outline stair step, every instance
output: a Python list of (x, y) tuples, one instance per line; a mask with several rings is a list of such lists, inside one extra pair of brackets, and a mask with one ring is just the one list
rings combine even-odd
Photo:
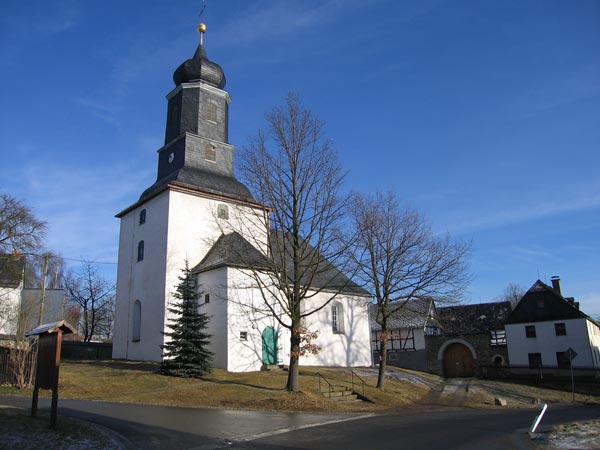
[(286, 369), (283, 364), (279, 365), (267, 365), (263, 364), (260, 370), (263, 371), (285, 371)]
[(358, 401), (358, 398), (356, 394), (351, 394), (353, 395), (338, 396), (329, 398), (330, 401), (339, 402), (349, 402)]

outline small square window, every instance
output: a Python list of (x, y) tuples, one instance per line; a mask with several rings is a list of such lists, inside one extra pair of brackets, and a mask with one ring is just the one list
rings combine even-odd
[(223, 204), (219, 204), (217, 208), (217, 216), (219, 219), (223, 219), (228, 220), (229, 218), (228, 210), (228, 206)]
[(567, 336), (566, 325), (565, 323), (555, 323), (555, 332), (556, 336)]
[(537, 302), (537, 308), (540, 309), (544, 309), (544, 300), (542, 299), (538, 299)]
[(210, 296), (209, 294), (205, 294), (204, 296), (204, 300), (205, 304), (210, 303)]
[(247, 341), (247, 332), (245, 331), (241, 331), (240, 334), (240, 340), (243, 341)]
[(529, 338), (535, 338), (536, 336), (536, 332), (535, 325), (527, 325), (529, 326), (525, 326), (526, 337)]
[(208, 144), (205, 148), (205, 159), (209, 161), (216, 161), (216, 148), (213, 144)]

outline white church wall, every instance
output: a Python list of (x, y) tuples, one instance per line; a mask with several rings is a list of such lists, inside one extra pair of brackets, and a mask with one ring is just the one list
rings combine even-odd
[(289, 331), (280, 325), (275, 318), (266, 308), (261, 291), (256, 285), (251, 275), (246, 271), (230, 268), (229, 272), (228, 325), (228, 338), (229, 358), (227, 370), (234, 372), (257, 371), (263, 366), (263, 356), (262, 333), (268, 327), (273, 327), (277, 334), (277, 357), (278, 363), (287, 364), (289, 359)]
[[(228, 354), (227, 325), (228, 306), (227, 301), (227, 268), (223, 267), (210, 271), (198, 275), (198, 286), (200, 311), (208, 315), (210, 319), (208, 325), (207, 332), (211, 334), (209, 349), (214, 353), (213, 360), (213, 366), (216, 368), (227, 369)], [(205, 303), (206, 295), (209, 295), (209, 302)]]
[[(167, 251), (168, 214), (169, 206), (169, 193), (165, 191), (121, 217), (121, 225), (119, 247), (119, 259), (117, 279), (117, 298), (115, 316), (115, 332), (113, 342), (113, 357), (140, 360), (161, 361), (165, 315), (165, 255)], [(141, 328), (139, 341), (133, 341), (132, 336), (133, 307), (136, 300), (141, 302)], [(138, 261), (138, 243), (144, 241), (144, 260)], [(146, 209), (146, 219), (144, 224), (139, 223), (140, 211)]]
[[(346, 367), (367, 366), (371, 365), (370, 330), (368, 311), (368, 298), (359, 296), (339, 295), (321, 310), (305, 318), (306, 327), (311, 331), (318, 331), (318, 339), (313, 342), (322, 348), (317, 355), (306, 355), (300, 358), (301, 365), (314, 366), (342, 366)], [(332, 308), (334, 301), (342, 306), (342, 331), (334, 332), (332, 325)], [(326, 301), (333, 294), (321, 291), (312, 298), (307, 300), (303, 310), (314, 308)]]

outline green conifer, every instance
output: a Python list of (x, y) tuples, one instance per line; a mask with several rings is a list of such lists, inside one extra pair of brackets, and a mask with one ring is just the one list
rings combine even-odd
[(169, 305), (168, 310), (173, 316), (168, 325), (170, 331), (163, 334), (168, 338), (167, 343), (163, 345), (163, 360), (161, 368), (161, 372), (166, 375), (188, 378), (197, 378), (209, 372), (212, 367), (212, 353), (208, 349), (210, 335), (205, 332), (210, 318), (199, 311), (198, 298), (199, 297), (193, 276), (186, 261), (185, 267), (174, 295), (175, 301)]

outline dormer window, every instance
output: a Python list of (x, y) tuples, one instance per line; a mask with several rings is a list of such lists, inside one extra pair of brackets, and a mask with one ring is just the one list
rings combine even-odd
[(209, 161), (216, 161), (216, 149), (214, 145), (210, 144), (208, 144), (205, 148), (205, 159)]
[(211, 122), (217, 122), (217, 106), (216, 104), (212, 102), (208, 102), (206, 108), (206, 120), (210, 121)]
[(227, 220), (229, 219), (228, 206), (224, 204), (219, 204), (217, 208), (217, 216), (219, 219), (223, 219)]
[(139, 225), (141, 225), (145, 223), (146, 221), (146, 209), (142, 209), (139, 214)]

